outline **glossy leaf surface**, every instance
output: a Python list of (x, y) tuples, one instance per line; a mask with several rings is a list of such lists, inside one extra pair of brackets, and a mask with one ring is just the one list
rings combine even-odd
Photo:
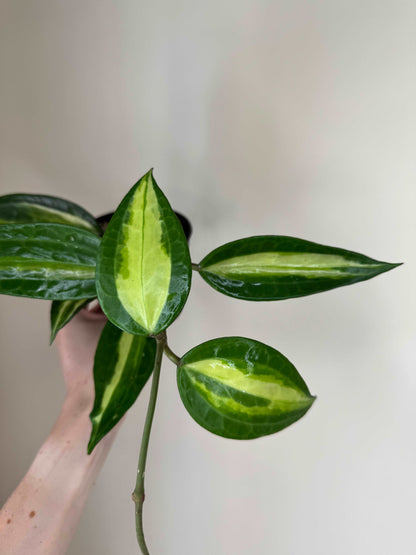
[(137, 334), (154, 335), (162, 331), (177, 317), (183, 306), (189, 293), (191, 274), (191, 265), (189, 252), (185, 236), (180, 223), (165, 197), (149, 172), (134, 186), (123, 200), (112, 218), (104, 235), (97, 262), (97, 292), (101, 307), (111, 322), (127, 332)]
[(80, 228), (85, 229), (100, 236), (101, 230), (94, 217), (80, 206), (72, 202), (59, 198), (47, 195), (13, 194), (0, 197), (0, 224), (15, 223), (57, 223), (74, 226)]
[(0, 226), (0, 293), (4, 294), (52, 300), (78, 299), (95, 297), (95, 261), (100, 242), (100, 238), (90, 232), (70, 226), (58, 224), (8, 224)]
[(113, 428), (135, 401), (146, 383), (153, 370), (156, 353), (156, 339), (129, 334), (121, 330), (108, 322), (103, 331), (96, 350), (94, 365), (95, 400), (90, 417), (93, 427), (88, 447), (88, 453), (90, 454), (99, 441)]
[(235, 298), (257, 301), (279, 300), (313, 294), (370, 279), (399, 265), (376, 261), (364, 255), (342, 249), (322, 245), (308, 241), (284, 236), (257, 236), (231, 242), (220, 247), (208, 254), (199, 265), (201, 275), (206, 282), (218, 291)]
[(305, 383), (293, 365), (284, 356), (274, 349), (260, 342), (240, 337), (226, 337), (212, 340), (195, 347), (182, 357), (177, 369), (177, 380), (180, 396), (187, 410), (197, 423), (213, 433), (227, 438), (240, 439), (251, 439), (274, 433), (288, 426), (303, 416), (311, 406), (315, 398), (311, 396)]
[(86, 299), (69, 300), (59, 301), (53, 301), (51, 305), (51, 310), (50, 314), (51, 326), (50, 345), (53, 342), (59, 330), (63, 328), (79, 311), (89, 303), (92, 299), (88, 298)]

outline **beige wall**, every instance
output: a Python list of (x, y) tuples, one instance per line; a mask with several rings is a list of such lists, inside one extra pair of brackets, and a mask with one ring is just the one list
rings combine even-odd
[[(165, 363), (150, 452), (145, 524), (153, 555), (382, 555), (415, 553), (414, 516), (416, 451), (415, 444), (415, 201), (415, 48), (416, 4), (411, 0), (279, 0), (177, 1), (0, 0), (0, 193), (39, 192), (71, 198), (97, 214), (113, 208), (137, 178), (154, 165), (156, 178), (175, 208), (187, 214), (195, 226), (191, 247), (195, 261), (223, 242), (252, 234), (287, 234), (358, 251), (383, 260), (407, 262), (405, 266), (370, 282), (303, 299), (268, 304), (239, 302), (219, 295), (195, 277), (189, 303), (170, 333), (172, 346), (180, 355), (199, 342), (222, 335), (242, 335), (264, 341), (282, 351), (298, 368), (319, 400), (303, 420), (278, 435), (246, 443), (222, 440), (197, 427), (183, 409), (175, 385), (175, 372), (171, 363)], [(55, 418), (64, 393), (55, 350), (48, 347), (48, 306), (40, 301), (0, 297), (1, 413), (0, 497), (3, 501), (23, 474)], [(130, 555), (136, 551), (131, 495), (148, 388), (130, 413), (90, 499), (69, 554)]]

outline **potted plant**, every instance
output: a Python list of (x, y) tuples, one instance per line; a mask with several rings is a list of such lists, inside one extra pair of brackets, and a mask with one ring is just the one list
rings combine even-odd
[(135, 184), (121, 202), (104, 231), (102, 222), (71, 201), (41, 195), (8, 195), (0, 199), (0, 293), (5, 294), (51, 300), (51, 340), (87, 303), (96, 298), (108, 319), (98, 343), (94, 365), (95, 400), (90, 416), (92, 427), (87, 450), (90, 454), (120, 420), (136, 400), (151, 375), (152, 383), (148, 411), (144, 428), (133, 498), (135, 506), (137, 539), (142, 553), (149, 553), (143, 531), (144, 480), (147, 454), (158, 389), (162, 356), (166, 355), (177, 367), (177, 386), (184, 406), (194, 420), (208, 431), (223, 437), (238, 440), (248, 440), (276, 433), (305, 416), (315, 400), (298, 371), (286, 357), (274, 348), (248, 338), (231, 336), (208, 340), (179, 356), (168, 343), (167, 330), (183, 309), (190, 290), (192, 272), (198, 274), (214, 289), (229, 296), (250, 301), (272, 301), (304, 296), (363, 281), (394, 268), (399, 265), (378, 261), (358, 253), (285, 236), (258, 236), (245, 238), (222, 245), (208, 254), (198, 263), (192, 262), (187, 242), (190, 232), (189, 221), (174, 212), (150, 171)]

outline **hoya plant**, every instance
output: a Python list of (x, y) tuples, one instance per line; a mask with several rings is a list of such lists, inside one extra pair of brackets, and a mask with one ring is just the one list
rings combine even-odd
[(192, 263), (186, 235), (190, 230), (187, 220), (175, 213), (150, 171), (134, 185), (121, 202), (105, 230), (93, 216), (76, 204), (52, 196), (17, 194), (0, 197), (0, 293), (11, 295), (51, 300), (51, 341), (80, 309), (96, 297), (108, 320), (97, 346), (94, 364), (95, 401), (90, 416), (92, 428), (88, 446), (89, 454), (134, 403), (152, 374), (152, 382), (149, 404), (143, 431), (134, 496), (137, 538), (142, 554), (148, 553), (143, 530), (144, 477), (150, 434), (157, 396), (162, 357), (166, 355), (177, 367), (177, 386), (181, 400), (192, 418), (201, 426), (214, 434), (236, 440), (248, 440), (276, 433), (295, 422), (307, 413), (315, 399), (294, 365), (276, 349), (253, 339), (233, 336), (211, 339), (178, 356), (167, 341), (167, 330), (182, 311), (190, 292), (192, 272), (198, 273), (214, 290), (232, 297), (252, 301), (274, 301), (314, 294), (369, 279), (399, 265), (378, 261), (358, 253), (286, 236), (258, 236), (245, 238), (222, 245), (206, 255), (199, 263)]

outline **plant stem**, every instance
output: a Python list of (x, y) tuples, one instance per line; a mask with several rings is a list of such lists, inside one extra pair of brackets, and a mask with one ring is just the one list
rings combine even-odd
[(177, 356), (170, 348), (167, 343), (164, 346), (164, 352), (167, 357), (168, 357), (177, 367), (180, 361), (180, 357)]
[(191, 266), (192, 266), (192, 270), (197, 271), (199, 272), (200, 268), (199, 264), (195, 263), (192, 263)]
[(136, 531), (138, 543), (143, 555), (150, 555), (145, 541), (143, 527), (143, 505), (145, 498), (145, 490), (144, 485), (146, 461), (150, 436), (157, 396), (162, 358), (165, 345), (166, 345), (166, 334), (163, 332), (156, 337), (157, 347), (151, 389), (148, 408), (142, 436), (137, 472), (136, 485), (132, 497), (135, 504), (135, 509)]

